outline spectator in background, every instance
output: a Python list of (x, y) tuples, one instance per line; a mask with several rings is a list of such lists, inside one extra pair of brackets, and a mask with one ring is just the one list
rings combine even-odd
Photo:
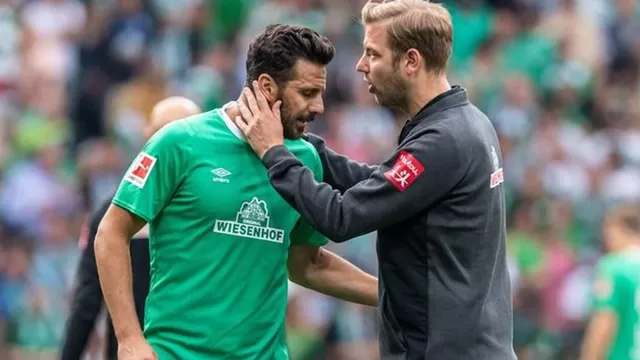
[[(36, 153), (36, 158), (22, 160), (11, 167), (7, 170), (0, 188), (0, 213), (4, 219), (10, 226), (19, 228), (30, 236), (39, 240), (42, 234), (45, 215), (44, 210), (48, 208), (65, 208), (71, 212), (76, 205), (77, 195), (61, 175), (61, 166), (63, 151), (59, 143), (45, 143), (40, 146)], [(53, 139), (42, 139), (47, 142)]]
[(617, 0), (612, 2), (616, 16), (611, 21), (607, 30), (609, 45), (609, 55), (610, 64), (614, 66), (619, 63), (627, 59), (637, 59), (640, 55), (640, 41), (637, 36), (640, 30), (639, 6), (637, 1), (633, 0)]
[(147, 53), (144, 60), (140, 65), (140, 69), (135, 77), (115, 87), (109, 92), (106, 110), (106, 129), (117, 138), (120, 144), (126, 151), (126, 159), (131, 159), (144, 144), (144, 139), (139, 136), (150, 121), (152, 109), (156, 104), (167, 96), (167, 86), (161, 70)]
[[(98, 210), (91, 217), (85, 225), (85, 231), (86, 239), (81, 239), (83, 249), (79, 267), (76, 276), (76, 287), (73, 299), (73, 307), (68, 320), (64, 345), (61, 356), (61, 360), (80, 360), (88, 346), (89, 336), (94, 327), (97, 318), (103, 306), (103, 296), (99, 281), (94, 249), (94, 244), (99, 224), (111, 203), (112, 193), (107, 193), (107, 197), (100, 202)], [(133, 278), (133, 292), (137, 315), (140, 323), (144, 324), (144, 315), (145, 303), (149, 290), (150, 263), (148, 237), (150, 232), (146, 226), (134, 235), (130, 247)], [(198, 106), (184, 98), (172, 97), (154, 104), (149, 116), (150, 120), (145, 128), (144, 139), (148, 139), (157, 131), (167, 124), (202, 112)], [(118, 346), (112, 323), (108, 320), (107, 331), (107, 348), (104, 354), (108, 360), (117, 358)], [(123, 177), (119, 175), (118, 180)], [(115, 185), (119, 185), (119, 180)]]
[[(105, 115), (108, 111), (105, 99), (112, 87), (125, 83), (133, 79), (149, 64), (147, 60), (152, 43), (157, 30), (157, 25), (150, 11), (146, 8), (143, 0), (116, 0), (114, 7), (105, 7), (94, 3), (94, 18), (96, 19), (98, 31), (88, 33), (87, 42), (81, 54), (81, 60), (84, 67), (80, 74), (78, 101), (75, 105), (73, 116), (76, 131), (74, 140), (77, 145), (87, 138), (104, 136), (107, 130), (105, 122)], [(108, 15), (100, 14), (95, 14), (101, 11)]]
[(22, 43), (24, 31), (19, 22), (19, 13), (11, 4), (10, 0), (0, 0), (0, 36), (3, 40), (0, 44), (0, 99), (3, 99), (2, 107), (4, 112), (7, 110), (3, 108), (10, 106), (12, 92), (15, 91), (19, 81), (21, 66), (21, 51), (20, 47)]
[(605, 38), (595, 22), (595, 21), (587, 17), (579, 8), (581, 0), (557, 0), (558, 5), (556, 9), (543, 15), (539, 23), (536, 28), (536, 31), (540, 32), (553, 39), (558, 43), (565, 42), (567, 49), (567, 56), (570, 61), (585, 65), (589, 72), (600, 72), (605, 63), (605, 59), (603, 49), (605, 45)]
[(108, 21), (102, 42), (98, 46), (98, 53), (104, 56), (102, 65), (109, 80), (116, 84), (130, 80), (140, 71), (156, 31), (156, 24), (153, 17), (145, 8), (143, 0), (116, 0), (116, 8)]
[(46, 57), (38, 57), (40, 62), (50, 61), (54, 58), (59, 61), (58, 71), (66, 81), (77, 68), (77, 44), (84, 28), (87, 17), (86, 10), (83, 4), (77, 0), (44, 0), (28, 2), (22, 12), (22, 20), (24, 24), (25, 46), (33, 51), (37, 51), (41, 46), (49, 46), (50, 56)]
[(63, 339), (64, 322), (68, 314), (69, 294), (79, 254), (75, 239), (70, 235), (78, 231), (65, 212), (58, 209), (47, 209), (43, 219), (44, 227), (42, 237), (42, 242), (33, 251), (32, 266), (28, 268), (27, 283), (23, 301), (15, 305), (17, 312), (12, 322), (11, 331), (14, 335), (13, 344), (15, 356), (20, 360), (24, 357), (40, 359), (56, 359)]
[[(21, 333), (19, 330), (21, 322), (25, 322), (30, 318), (35, 317), (41, 304), (37, 300), (37, 294), (33, 291), (32, 284), (32, 279), (29, 278), (29, 270), (31, 266), (31, 255), (33, 248), (26, 238), (15, 238), (8, 244), (7, 251), (7, 265), (4, 274), (4, 279), (0, 294), (0, 300), (4, 305), (7, 312), (6, 317), (6, 333), (2, 343), (9, 360), (21, 360), (27, 358), (24, 352), (29, 350), (19, 348), (24, 342), (24, 337), (30, 334), (23, 326)], [(44, 354), (37, 354), (39, 355), (48, 356)], [(47, 354), (51, 358), (51, 354)]]

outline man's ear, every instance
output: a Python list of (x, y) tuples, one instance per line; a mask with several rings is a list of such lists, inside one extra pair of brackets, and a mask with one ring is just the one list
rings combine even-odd
[(257, 82), (258, 80), (258, 86), (262, 91), (269, 104), (273, 104), (277, 100), (278, 96), (279, 89), (277, 84), (271, 76), (267, 74), (263, 74), (258, 77)]
[(419, 69), (423, 66), (422, 62), (423, 60), (421, 55), (415, 48), (411, 48), (404, 54), (403, 59), (405, 67), (406, 75), (410, 76), (418, 72)]

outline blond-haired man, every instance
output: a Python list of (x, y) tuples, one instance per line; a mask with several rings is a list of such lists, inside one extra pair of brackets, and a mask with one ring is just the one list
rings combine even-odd
[(505, 214), (502, 159), (497, 135), (488, 118), (467, 100), (466, 90), (448, 83), (445, 70), (452, 50), (452, 25), (449, 13), (440, 5), (418, 0), (397, 0), (380, 3), (368, 2), (362, 10), (362, 21), (365, 27), (364, 52), (357, 65), (377, 103), (403, 111), (409, 119), (402, 130), (396, 151), (380, 166), (368, 166), (356, 163), (325, 148), (321, 139), (308, 135), (321, 157), (325, 183), (316, 183), (312, 173), (283, 146), (282, 127), (278, 114), (271, 109), (267, 92), (255, 83), (253, 91), (247, 89), (240, 104), (241, 116), (235, 120), (267, 168), (273, 187), (318, 230), (334, 241), (344, 241), (378, 229), (377, 247), (380, 267), (380, 352), (383, 359), (436, 359), (511, 360), (516, 358), (512, 344), (512, 315), (511, 294), (505, 249)]

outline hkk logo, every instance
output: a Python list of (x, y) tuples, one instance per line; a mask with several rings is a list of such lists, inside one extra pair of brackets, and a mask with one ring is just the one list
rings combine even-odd
[(403, 191), (407, 189), (418, 177), (424, 170), (423, 165), (412, 155), (406, 151), (401, 151), (394, 165), (391, 169), (384, 173), (385, 176), (398, 190)]
[(418, 170), (412, 161), (416, 161), (414, 157), (407, 153), (401, 153), (400, 156), (400, 161), (414, 174), (412, 175), (418, 176), (422, 169)]
[(402, 188), (406, 188), (407, 187), (409, 178), (411, 175), (407, 170), (401, 170), (402, 166), (403, 165), (398, 165), (400, 166), (395, 166), (391, 171), (391, 175), (396, 182), (399, 182)]
[(243, 202), (236, 216), (236, 221), (222, 220), (216, 220), (213, 231), (217, 233), (254, 239), (281, 243), (284, 241), (284, 232), (282, 229), (272, 228), (269, 227), (269, 216), (266, 202), (255, 197), (249, 202)]

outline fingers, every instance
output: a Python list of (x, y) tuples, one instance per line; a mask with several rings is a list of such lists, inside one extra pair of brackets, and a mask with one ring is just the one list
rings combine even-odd
[(235, 122), (239, 129), (247, 136), (250, 126), (249, 124), (245, 122), (241, 116), (237, 116), (235, 119)]
[(253, 90), (253, 94), (255, 95), (258, 105), (263, 111), (269, 110), (272, 107), (270, 107), (266, 98), (260, 88), (257, 81), (253, 81), (252, 86)]
[(257, 101), (255, 95), (251, 90), (247, 88), (243, 91), (243, 95), (250, 110), (252, 114), (256, 114), (260, 113), (260, 108), (257, 103)]
[(279, 100), (275, 102), (272, 108), (272, 111), (275, 117), (279, 120), (280, 118), (280, 110), (282, 102)]
[(242, 130), (242, 127), (248, 125), (248, 122), (241, 116), (237, 116), (232, 119), (236, 126)]
[(247, 99), (244, 95), (244, 91), (241, 97), (241, 100), (237, 102), (238, 108), (242, 116), (241, 117), (241, 121), (246, 123), (248, 124), (253, 118), (254, 117), (252, 111), (248, 108), (246, 103), (245, 103)]

